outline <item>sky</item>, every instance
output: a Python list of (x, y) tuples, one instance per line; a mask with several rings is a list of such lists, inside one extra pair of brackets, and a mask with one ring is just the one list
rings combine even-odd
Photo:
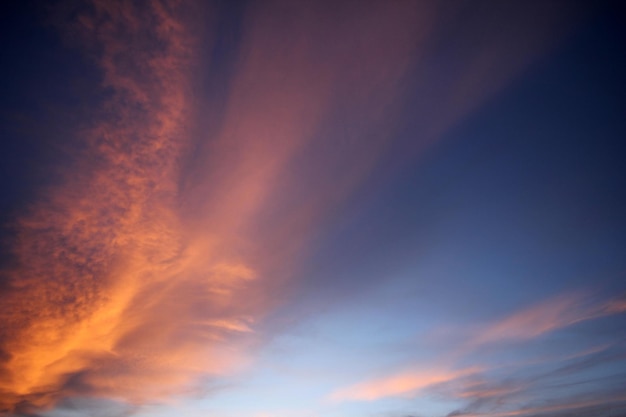
[(626, 8), (619, 2), (588, 1), (230, 0), (22, 0), (1, 5), (0, 128), (0, 417), (15, 417), (601, 417), (626, 417)]

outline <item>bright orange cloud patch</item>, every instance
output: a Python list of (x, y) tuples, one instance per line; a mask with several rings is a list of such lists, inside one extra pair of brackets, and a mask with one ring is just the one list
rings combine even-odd
[(10, 288), (1, 301), (3, 359), (0, 376), (0, 408), (4, 410), (52, 404), (56, 399), (69, 395), (95, 395), (140, 402), (187, 390), (199, 376), (226, 371), (241, 362), (239, 349), (226, 342), (240, 334), (250, 332), (248, 306), (237, 301), (239, 291), (256, 273), (237, 258), (221, 256), (212, 246), (192, 243), (177, 210), (178, 176), (187, 141), (191, 110), (189, 70), (194, 51), (194, 38), (177, 16), (177, 5), (155, 1), (140, 9), (132, 2), (93, 2), (74, 30), (99, 47), (104, 86), (114, 92), (103, 110), (101, 119), (81, 135), (87, 147), (63, 184), (51, 189), (18, 220), (14, 251), (16, 266), (2, 272), (9, 277)]
[[(277, 204), (288, 163), (313, 138), (318, 125), (328, 114), (332, 100), (339, 98), (345, 110), (360, 102), (359, 93), (379, 98), (375, 106), (362, 101), (360, 117), (381, 118), (380, 105), (392, 100), (396, 83), (410, 62), (415, 6), (362, 11), (347, 20), (336, 18), (320, 34), (315, 22), (326, 12), (312, 3), (302, 12), (288, 4), (271, 4), (251, 10), (240, 59), (220, 130), (206, 138), (193, 129), (204, 116), (194, 96), (194, 72), (204, 55), (189, 12), (176, 2), (154, 0), (141, 7), (132, 2), (94, 1), (81, 11), (72, 30), (98, 52), (97, 63), (102, 70), (104, 87), (112, 92), (98, 120), (79, 134), (84, 147), (62, 183), (50, 188), (16, 222), (16, 239), (12, 248), (16, 264), (3, 272), (10, 286), (0, 301), (0, 318), (3, 324), (0, 336), (0, 410), (28, 412), (31, 408), (46, 407), (67, 396), (96, 396), (140, 404), (191, 391), (201, 379), (234, 371), (249, 361), (247, 352), (255, 339), (254, 325), (281, 297), (272, 284), (292, 263), (290, 257), (301, 244), (316, 218), (350, 190), (366, 170), (332, 178), (337, 187), (328, 197), (311, 195), (312, 210), (291, 210), (271, 230), (258, 226), (258, 216)], [(365, 168), (376, 155), (377, 144), (357, 158)], [(337, 39), (334, 50), (324, 52), (326, 43)], [(351, 133), (356, 136), (366, 131), (367, 123)], [(367, 34), (365, 44), (351, 33)], [(343, 84), (346, 92), (337, 95), (336, 87)], [(280, 9), (296, 19), (280, 17)], [(354, 68), (365, 68), (353, 79)], [(394, 46), (381, 48), (393, 39)]]

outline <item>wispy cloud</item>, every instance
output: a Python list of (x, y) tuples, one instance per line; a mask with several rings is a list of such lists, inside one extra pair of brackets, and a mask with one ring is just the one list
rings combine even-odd
[[(194, 94), (194, 75), (204, 58), (187, 4), (156, 0), (144, 3), (92, 1), (77, 10), (70, 33), (81, 38), (101, 69), (107, 98), (96, 121), (78, 133), (82, 147), (62, 183), (49, 188), (15, 223), (14, 266), (2, 271), (10, 285), (0, 303), (1, 333), (0, 410), (27, 414), (51, 406), (65, 398), (86, 396), (113, 399), (136, 405), (194, 391), (196, 384), (208, 377), (230, 373), (249, 362), (248, 349), (256, 341), (255, 324), (272, 306), (281, 301), (282, 293), (274, 290), (293, 264), (292, 258), (317, 220), (353, 188), (367, 172), (383, 138), (374, 142), (354, 161), (361, 168), (326, 180), (331, 189), (318, 188), (303, 202), (285, 196), (287, 171), (292, 161), (310, 142), (339, 99), (343, 110), (358, 106), (358, 120), (367, 121), (350, 133), (356, 138), (385, 115), (384, 108), (396, 94), (397, 83), (410, 63), (416, 10), (414, 5), (366, 9), (341, 17), (331, 12), (325, 28), (318, 28), (318, 18), (329, 13), (313, 2), (302, 9), (282, 2), (251, 6), (241, 47), (243, 55), (236, 69), (220, 129), (207, 137), (193, 129), (204, 116)], [(261, 219), (271, 212), (282, 214), (269, 231)]]
[[(452, 71), (443, 71), (449, 58), (432, 53), (442, 44), (455, 51), (435, 28), (443, 12), (433, 3), (397, 2), (338, 2), (330, 6), (319, 2), (253, 1), (246, 10), (234, 73), (229, 74), (229, 88), (218, 120), (203, 107), (197, 80), (208, 54), (193, 4), (171, 0), (150, 0), (145, 2), (92, 0), (72, 11), (71, 34), (84, 44), (101, 71), (104, 101), (96, 119), (76, 134), (81, 145), (60, 183), (50, 187), (14, 221), (13, 264), (1, 271), (8, 287), (0, 299), (0, 411), (29, 415), (54, 404), (93, 407), (104, 398), (133, 406), (195, 391), (200, 381), (234, 372), (252, 361), (249, 350), (264, 336), (256, 334), (257, 323), (283, 299), (302, 248), (324, 221), (374, 171), (381, 156), (390, 148), (409, 87), (424, 97), (418, 121), (424, 126), (405, 148), (422, 149), (526, 66), (538, 48), (535, 43), (504, 68), (498, 66), (501, 51), (511, 45), (495, 38), (476, 44), (487, 45)], [(530, 338), (591, 317), (625, 310), (621, 302), (572, 313), (577, 301), (566, 299), (513, 316), (484, 330), (472, 344), (481, 345), (508, 338)], [(477, 369), (444, 366), (395, 374), (349, 387), (332, 394), (335, 400), (405, 396), (472, 376)], [(499, 77), (488, 89), (481, 86), (495, 74)], [(461, 27), (463, 33), (483, 33), (471, 27)], [(216, 125), (204, 133), (206, 118)], [(536, 317), (548, 314), (547, 325)], [(90, 401), (68, 401), (87, 396)]]
[(507, 417), (511, 416), (534, 417), (563, 417), (572, 415), (572, 413), (580, 414), (592, 417), (609, 417), (617, 415), (622, 415), (626, 410), (626, 396), (616, 396), (609, 398), (604, 398), (597, 396), (600, 398), (588, 400), (579, 400), (575, 398), (569, 398), (560, 403), (537, 406), (524, 406), (518, 409), (506, 411), (478, 412), (470, 412), (458, 411), (448, 414), (448, 417), (458, 416), (469, 417)]
[(339, 389), (330, 395), (330, 399), (335, 401), (352, 400), (364, 400), (369, 401), (376, 400), (381, 398), (399, 396), (415, 396), (421, 390), (440, 384), (458, 380), (478, 372), (480, 370), (472, 368), (457, 371), (441, 370), (417, 370), (399, 373), (391, 376), (364, 382), (345, 388)]
[[(581, 292), (560, 295), (519, 311), (476, 330), (464, 342), (456, 340), (428, 361), (409, 365), (411, 369), (393, 373), (381, 378), (374, 378), (333, 391), (328, 398), (337, 401), (369, 401), (387, 398), (417, 398), (427, 395), (450, 400), (467, 402), (466, 407), (449, 415), (486, 416), (556, 416), (568, 410), (580, 412), (592, 407), (608, 404), (624, 405), (624, 398), (613, 387), (624, 383), (624, 378), (618, 374), (626, 359), (623, 342), (584, 349), (574, 354), (552, 356), (506, 364), (497, 364), (478, 355), (486, 347), (493, 354), (500, 352), (522, 352), (526, 342), (543, 337), (574, 324), (623, 313), (621, 298), (599, 299)], [(594, 371), (608, 365), (616, 366), (616, 375), (606, 375), (599, 382)], [(594, 391), (584, 402), (582, 397), (571, 398), (571, 393), (577, 387), (587, 387), (583, 392)], [(602, 407), (599, 416), (611, 408)]]
[(480, 330), (468, 342), (466, 346), (473, 347), (491, 343), (534, 339), (543, 335), (578, 323), (620, 313), (626, 311), (623, 299), (619, 298), (604, 300), (593, 300), (589, 295), (582, 292), (559, 295), (543, 302), (522, 310), (491, 324)]
[(485, 372), (474, 379), (458, 384), (452, 383), (442, 387), (440, 393), (447, 398), (461, 398), (469, 401), (466, 406), (450, 415), (478, 415), (493, 416), (516, 415), (558, 415), (567, 410), (585, 413), (585, 408), (601, 405), (625, 406), (623, 392), (615, 388), (623, 384), (625, 378), (618, 373), (605, 375), (599, 378), (594, 371), (608, 365), (618, 368), (624, 365), (624, 346), (614, 346), (600, 351), (572, 359), (555, 360), (559, 365), (555, 370), (547, 371), (532, 365), (519, 364), (508, 373), (497, 369)]

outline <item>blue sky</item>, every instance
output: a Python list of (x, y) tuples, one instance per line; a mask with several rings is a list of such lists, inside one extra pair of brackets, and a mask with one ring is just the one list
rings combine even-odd
[(228, 417), (545, 417), (626, 415), (626, 237), (625, 102), (624, 8), (617, 2), (457, 2), (119, 1), (13, 2), (3, 15), (2, 46), (7, 58), (0, 77), (2, 262), (0, 272), (0, 416), (115, 416), (164, 417), (174, 415)]

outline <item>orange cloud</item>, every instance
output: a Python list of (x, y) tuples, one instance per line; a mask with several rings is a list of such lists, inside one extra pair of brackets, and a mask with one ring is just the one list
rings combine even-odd
[[(0, 410), (27, 411), (31, 407), (49, 407), (63, 397), (84, 395), (110, 398), (136, 404), (160, 400), (192, 390), (201, 379), (234, 371), (247, 363), (249, 347), (255, 342), (254, 324), (281, 299), (275, 284), (294, 262), (289, 258), (297, 251), (318, 213), (336, 203), (326, 201), (305, 214), (288, 215), (271, 230), (264, 229), (260, 214), (274, 207), (290, 162), (303, 145), (312, 141), (319, 122), (327, 116), (338, 85), (348, 81), (345, 108), (363, 99), (350, 94), (364, 94), (392, 101), (395, 83), (404, 73), (413, 43), (414, 5), (360, 11), (346, 21), (336, 16), (319, 34), (315, 20), (327, 12), (312, 3), (304, 14), (291, 4), (271, 3), (251, 9), (243, 49), (246, 53), (237, 69), (221, 130), (210, 137), (194, 137), (192, 128), (202, 110), (194, 107), (193, 72), (202, 57), (198, 39), (182, 16), (189, 16), (178, 2), (153, 0), (140, 8), (133, 2), (93, 1), (79, 17), (73, 30), (99, 51), (97, 61), (103, 73), (103, 83), (113, 94), (103, 107), (98, 121), (80, 133), (84, 148), (68, 171), (63, 183), (49, 188), (16, 222), (16, 238), (12, 248), (16, 265), (3, 271), (10, 285), (1, 300)], [(365, 117), (380, 118), (379, 109), (364, 102)], [(195, 165), (186, 163), (193, 148), (200, 149)], [(327, 41), (338, 39), (330, 56), (323, 52)], [(358, 179), (352, 173), (349, 181), (337, 177), (339, 184), (353, 183)], [(345, 184), (333, 195), (336, 199), (349, 188)], [(356, 67), (364, 68), (356, 80), (351, 79)], [(396, 38), (395, 47), (381, 48)], [(289, 17), (275, 14), (283, 8)], [(374, 156), (370, 151), (362, 157), (369, 160)], [(353, 134), (368, 129), (366, 123)]]
[[(553, 331), (581, 322), (623, 312), (623, 299), (615, 299), (599, 301), (592, 300), (584, 293), (570, 293), (555, 297), (544, 302), (518, 312), (485, 328), (458, 349), (446, 352), (437, 360), (445, 366), (441, 368), (401, 372), (387, 377), (370, 380), (337, 390), (330, 395), (330, 399), (336, 401), (354, 400), (371, 401), (388, 397), (414, 396), (423, 390), (443, 383), (458, 382), (452, 389), (452, 396), (458, 398), (487, 399), (494, 397), (502, 397), (520, 392), (528, 387), (521, 385), (506, 385), (494, 387), (479, 379), (466, 377), (476, 376), (483, 370), (476, 367), (453, 370), (452, 366), (463, 358), (464, 363), (476, 349), (483, 345), (505, 341), (515, 341), (532, 339)], [(606, 345), (595, 347), (565, 358), (570, 359), (595, 353), (606, 349)], [(518, 411), (497, 414), (475, 414), (484, 416), (524, 415), (530, 411)], [(564, 408), (558, 405), (554, 410)], [(563, 360), (562, 356), (557, 360)]]
[(601, 301), (590, 300), (586, 294), (580, 293), (569, 293), (554, 297), (546, 301), (515, 313), (508, 317), (486, 327), (468, 342), (468, 346), (476, 346), (494, 342), (532, 339), (556, 330), (581, 322), (619, 313), (626, 311), (623, 299), (613, 299)]
[[(225, 341), (249, 330), (247, 306), (234, 303), (238, 289), (255, 276), (252, 270), (237, 259), (217, 258), (208, 246), (201, 255), (189, 241), (177, 210), (177, 178), (186, 144), (191, 113), (190, 82), (193, 36), (176, 16), (178, 5), (153, 0), (140, 9), (134, 3), (94, 1), (74, 29), (100, 49), (97, 61), (102, 69), (104, 87), (112, 89), (113, 95), (102, 110), (100, 120), (81, 133), (85, 148), (67, 174), (64, 184), (53, 187), (16, 222), (17, 237), (13, 247), (15, 266), (2, 272), (9, 278), (9, 291), (1, 297), (2, 359), (0, 377), (0, 409), (9, 410), (29, 406), (46, 406), (63, 396), (84, 394), (117, 398), (136, 403), (183, 391), (202, 375), (224, 372), (241, 362), (239, 350)], [(194, 262), (208, 265), (200, 274)]]
[(478, 370), (474, 368), (453, 371), (440, 369), (438, 370), (424, 370), (405, 372), (399, 373), (391, 376), (364, 382), (345, 388), (335, 391), (330, 397), (331, 400), (339, 401), (352, 400), (360, 400), (371, 401), (387, 397), (394, 397), (411, 396), (415, 395), (420, 391), (438, 384), (449, 382), (475, 374)]

